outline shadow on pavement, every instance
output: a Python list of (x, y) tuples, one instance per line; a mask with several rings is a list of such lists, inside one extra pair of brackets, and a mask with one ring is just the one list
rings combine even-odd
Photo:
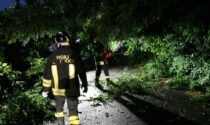
[[(196, 123), (187, 119), (184, 117), (171, 112), (156, 105), (145, 101), (145, 100), (138, 98), (129, 94), (124, 93), (123, 95), (115, 99), (122, 104), (128, 109), (132, 112), (138, 117), (144, 121), (149, 125), (183, 125), (200, 125)], [(156, 95), (142, 91), (142, 92), (138, 93), (141, 95), (147, 95), (152, 96), (158, 99), (158, 100), (162, 100), (162, 98)], [(112, 91), (107, 90), (102, 87), (96, 87), (99, 89), (103, 92), (112, 94)], [(120, 87), (114, 83), (111, 83), (111, 85), (115, 87)]]
[[(119, 102), (125, 106), (132, 112), (141, 119), (145, 121), (148, 125), (177, 125), (181, 124), (186, 125), (199, 125), (195, 123), (191, 121), (190, 121), (183, 117), (177, 115), (162, 108), (150, 103), (140, 99), (128, 94), (124, 94), (124, 95), (116, 99)], [(131, 99), (132, 103), (127, 100), (128, 98), (130, 101)], [(127, 99), (126, 100), (123, 96), (127, 98)]]
[(111, 92), (109, 90), (104, 88), (103, 86), (99, 84), (100, 85), (96, 85), (97, 88), (104, 93), (106, 93)]

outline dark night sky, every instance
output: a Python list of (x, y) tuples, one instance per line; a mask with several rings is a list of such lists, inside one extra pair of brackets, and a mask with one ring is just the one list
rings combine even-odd
[[(4, 10), (3, 9), (10, 6), (15, 0), (0, 0), (0, 10)], [(20, 0), (21, 4), (23, 4), (23, 0)]]

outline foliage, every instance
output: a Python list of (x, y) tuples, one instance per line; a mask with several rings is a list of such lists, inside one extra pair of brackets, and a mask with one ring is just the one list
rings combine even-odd
[(126, 92), (130, 93), (135, 94), (142, 92), (140, 91), (143, 91), (142, 84), (143, 86), (142, 81), (143, 80), (141, 80), (137, 77), (133, 75), (129, 75), (119, 78), (117, 82), (113, 84), (116, 84), (112, 86), (109, 86), (110, 89), (112, 93), (110, 94), (113, 94), (109, 96), (112, 97), (117, 97), (124, 93), (128, 93)]
[[(170, 85), (181, 86), (187, 88), (193, 89), (199, 87), (209, 85), (209, 76), (208, 52), (209, 48), (206, 44), (206, 38), (209, 34), (203, 34), (203, 29), (190, 25), (185, 26), (182, 25), (178, 26), (174, 26), (173, 34), (162, 34), (162, 36), (142, 36), (140, 43), (143, 51), (149, 51), (154, 54), (153, 58), (152, 63), (150, 62), (143, 67), (141, 78), (153, 79), (154, 75), (161, 77), (174, 77), (173, 84)], [(200, 44), (203, 43), (203, 45)]]
[(46, 62), (45, 60), (44, 62), (44, 58), (30, 58), (30, 57), (27, 59), (30, 63), (31, 67), (26, 71), (26, 75), (30, 77), (33, 75), (43, 74), (41, 73), (43, 73)]
[(95, 103), (91, 105), (95, 107), (97, 106), (100, 106), (102, 102), (103, 105), (107, 105), (107, 102), (113, 99), (114, 98), (113, 95), (103, 93), (98, 96), (93, 98), (92, 97), (89, 99)]
[(0, 71), (0, 76), (3, 76), (5, 74), (10, 74), (11, 70), (11, 67), (6, 63), (4, 63), (0, 62), (0, 69), (1, 73)]
[(13, 125), (20, 124), (25, 124), (23, 125), (30, 124), (35, 125), (40, 124), (44, 121), (43, 120), (51, 119), (53, 117), (53, 113), (51, 109), (52, 109), (52, 104), (51, 106), (50, 101), (42, 97), (39, 93), (41, 88), (39, 84), (41, 83), (38, 83), (34, 86), (36, 89), (29, 90), (25, 92), (16, 92), (12, 95), (10, 95), (10, 98), (9, 98), (7, 103), (3, 103), (3, 105), (0, 110), (1, 110), (0, 116), (4, 116), (5, 117), (0, 117), (0, 123), (5, 124), (9, 124)]
[[(0, 62), (1, 64), (1, 69), (0, 84), (1, 101), (0, 102), (0, 124), (15, 124), (13, 125), (20, 124), (41, 124), (44, 120), (51, 119), (53, 118), (52, 111), (52, 106), (49, 99), (45, 99), (40, 95), (41, 88), (42, 89), (40, 80), (31, 88), (26, 88), (27, 84), (26, 81), (22, 80), (23, 75), (21, 72), (12, 70), (14, 69), (6, 63), (4, 63)], [(35, 64), (39, 64), (38, 60)], [(35, 70), (39, 70), (41, 69), (37, 69)]]
[(164, 63), (150, 61), (152, 62), (148, 63), (142, 67), (141, 68), (141, 74), (139, 76), (145, 81), (158, 81), (159, 79), (160, 78), (166, 75), (163, 74), (166, 72), (167, 72), (165, 68), (166, 68), (164, 64)]
[[(3, 101), (4, 100), (8, 98), (8, 95), (10, 91), (13, 91), (11, 90), (14, 88), (15, 89), (20, 89), (24, 86), (23, 85), (21, 81), (18, 81), (19, 77), (21, 76), (21, 72), (17, 71), (13, 71), (11, 66), (6, 63), (0, 62), (0, 94), (2, 95), (0, 99)], [(10, 88), (12, 87), (13, 87), (13, 88)]]
[[(41, 77), (43, 69), (45, 63), (44, 58), (48, 55), (47, 48), (53, 41), (54, 34), (61, 29), (71, 33), (74, 42), (77, 37), (81, 38), (81, 42), (84, 47), (82, 53), (83, 57), (89, 57), (88, 47), (94, 40), (101, 41), (107, 45), (115, 46), (116, 44), (111, 42), (122, 42), (127, 49), (126, 56), (129, 56), (130, 63), (136, 64), (141, 63), (145, 63), (141, 72), (140, 78), (126, 78), (119, 80), (119, 93), (127, 91), (136, 93), (133, 90), (141, 89), (141, 79), (147, 81), (156, 81), (162, 77), (169, 77), (173, 79), (171, 85), (180, 86), (191, 89), (204, 88), (209, 86), (209, 73), (210, 68), (209, 64), (210, 40), (210, 15), (209, 2), (205, 1), (187, 0), (157, 0), (153, 1), (145, 0), (99, 0), (61, 0), (26, 0), (25, 6), (19, 6), (15, 3), (13, 7), (0, 11), (0, 64), (0, 92), (3, 97), (0, 98), (6, 102), (10, 102), (9, 97), (18, 104), (14, 106), (11, 102), (10, 107), (24, 106), (13, 97), (23, 100), (24, 97), (30, 105), (33, 99), (25, 93), (29, 93), (33, 95), (31, 91), (37, 90), (38, 86), (33, 86), (37, 80)], [(15, 55), (16, 51), (20, 53), (23, 51), (28, 52), (24, 55), (21, 55), (21, 62), (28, 62), (20, 69), (15, 68), (17, 59), (12, 62), (8, 61), (10, 57), (5, 53), (11, 53)], [(6, 52), (6, 47), (12, 45), (12, 43), (17, 43), (22, 46), (13, 51)], [(0, 113), (0, 118), (6, 120), (8, 115), (4, 111)], [(43, 104), (33, 105), (35, 109), (40, 109)], [(31, 112), (29, 109), (25, 112)], [(8, 109), (7, 112), (13, 111)], [(37, 99), (40, 96), (36, 95)], [(0, 105), (4, 104), (1, 101)]]
[(175, 74), (175, 80), (185, 83), (187, 82), (188, 83), (188, 87), (192, 89), (201, 86), (207, 86), (209, 85), (210, 77), (210, 64), (206, 62), (202, 59), (196, 60), (192, 57), (188, 57), (178, 56), (180, 57), (175, 57), (173, 61), (172, 66), (170, 69), (171, 72)]

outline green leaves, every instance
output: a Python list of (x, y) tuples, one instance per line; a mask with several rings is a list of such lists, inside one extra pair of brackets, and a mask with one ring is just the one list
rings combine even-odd
[(210, 77), (210, 64), (206, 62), (204, 61), (206, 60), (200, 59), (198, 60), (192, 57), (186, 56), (178, 56), (180, 57), (175, 57), (172, 63), (172, 67), (170, 68), (170, 72), (175, 75), (174, 82), (178, 81), (181, 82), (181, 81), (186, 83), (187, 82), (186, 86), (191, 89), (194, 89), (199, 86), (205, 86), (209, 85)]
[(31, 67), (26, 71), (26, 75), (30, 77), (33, 75), (36, 75), (40, 73), (43, 73), (46, 62), (47, 61), (43, 59), (45, 58), (33, 58), (29, 57), (27, 60), (29, 61), (27, 62), (30, 62)]
[(11, 71), (11, 67), (6, 63), (0, 62), (0, 76), (3, 76), (3, 74), (9, 74)]
[(50, 100), (42, 97), (40, 93), (41, 89), (42, 89), (40, 80), (39, 82), (38, 82), (34, 85), (33, 89), (28, 89), (28, 90), (24, 92), (16, 89), (16, 91), (12, 93), (14, 94), (9, 95), (9, 99), (5, 102), (0, 104), (1, 105), (0, 110), (1, 110), (0, 115), (0, 123), (9, 124), (28, 124), (35, 125), (40, 124), (44, 121), (42, 120), (49, 120), (53, 118), (54, 114), (52, 110), (53, 107)]
[(0, 77), (4, 75), (10, 80), (14, 80), (18, 78), (21, 74), (21, 72), (17, 71), (13, 71), (11, 66), (9, 65), (7, 64), (9, 63), (6, 63), (0, 62)]
[(137, 77), (137, 76), (132, 75), (129, 75), (122, 77), (119, 79), (118, 80), (115, 84), (118, 86), (114, 88), (113, 91), (116, 95), (119, 95), (123, 93), (128, 93), (126, 92), (130, 93), (135, 94), (141, 91), (142, 89), (143, 91), (142, 84), (142, 80)]

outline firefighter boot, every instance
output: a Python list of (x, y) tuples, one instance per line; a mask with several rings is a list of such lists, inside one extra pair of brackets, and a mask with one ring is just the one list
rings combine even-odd
[(76, 116), (70, 116), (69, 119), (70, 125), (80, 125), (80, 121), (78, 116), (74, 115)]
[(64, 122), (64, 118), (63, 117), (61, 118), (57, 118), (58, 122), (58, 125), (65, 125)]
[(112, 82), (110, 79), (111, 78), (106, 78), (107, 87), (108, 86), (110, 86)]
[(102, 87), (99, 83), (99, 78), (95, 78), (95, 85), (98, 89), (102, 89)]

